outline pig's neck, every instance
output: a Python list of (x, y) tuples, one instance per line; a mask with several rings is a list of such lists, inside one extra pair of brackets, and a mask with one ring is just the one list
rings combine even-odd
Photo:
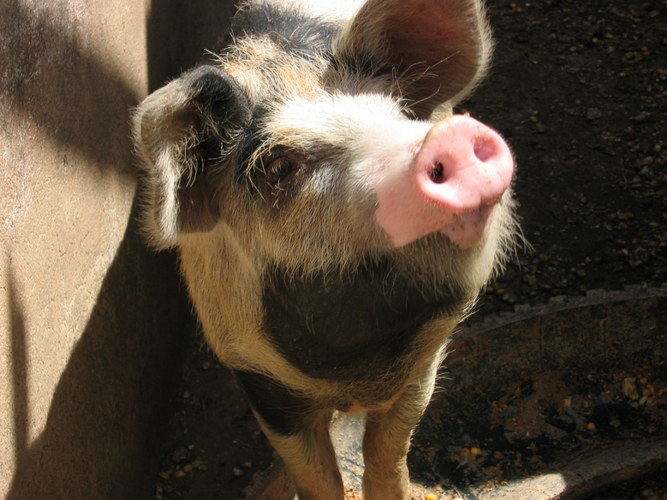
[[(334, 380), (348, 380), (384, 372), (409, 353), (422, 325), (429, 320), (442, 314), (458, 316), (466, 300), (462, 297), (455, 297), (444, 285), (442, 291), (427, 298), (418, 289), (408, 284), (411, 280), (392, 274), (385, 265), (378, 264), (344, 276), (324, 276), (320, 274), (307, 278), (293, 278), (276, 269), (267, 271), (263, 294), (264, 328), (276, 346), (289, 362), (306, 374), (313, 377)], [(451, 332), (443, 332), (443, 338)]]

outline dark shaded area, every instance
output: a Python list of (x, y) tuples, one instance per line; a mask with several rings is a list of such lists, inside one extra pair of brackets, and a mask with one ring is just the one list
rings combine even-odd
[(520, 305), (543, 303), (555, 295), (581, 296), (589, 289), (617, 290), (632, 284), (659, 285), (667, 280), (667, 177), (665, 169), (667, 116), (665, 71), (662, 63), (667, 29), (667, 6), (663, 0), (626, 2), (551, 0), (540, 2), (521, 2), (493, 0), (486, 2), (497, 42), (493, 67), (485, 83), (463, 107), (501, 132), (515, 151), (518, 166), (515, 187), (524, 232), (535, 252), (521, 254), (518, 265), (513, 265), (487, 291), (480, 314), (511, 310)]
[(218, 362), (215, 356), (206, 346), (200, 331), (192, 329), (187, 337), (186, 360), (182, 376), (172, 403), (167, 432), (163, 435), (159, 452), (160, 466), (158, 475), (153, 477), (155, 484), (155, 496), (156, 500), (172, 498), (231, 500), (242, 498), (256, 471), (267, 469), (274, 457), (272, 449), (260, 429), (248, 403), (248, 399), (230, 372)]
[(235, 12), (234, 2), (230, 0), (206, 0), (194, 2), (187, 0), (153, 0), (150, 16), (147, 25), (148, 34), (147, 59), (149, 63), (149, 90), (152, 91), (160, 87), (169, 80), (206, 59), (205, 50), (214, 51), (226, 35), (230, 22), (231, 15)]
[(566, 499), (648, 473), (658, 478), (667, 465), (667, 430), (664, 425), (667, 415), (665, 367), (667, 363), (667, 333), (664, 326), (667, 312), (667, 295), (664, 290), (655, 294), (609, 296), (598, 302), (593, 298), (570, 305), (566, 302), (531, 311), (530, 316), (514, 318), (515, 322), (461, 336), (455, 341), (444, 372), (443, 391), (435, 396), (418, 429), (410, 456), (411, 469), (417, 482), (470, 496), (490, 491), (496, 486), (550, 472), (560, 472), (568, 483)]
[(14, 461), (18, 470), (23, 467), (29, 443), (28, 429), (29, 415), (29, 409), (27, 397), (28, 393), (27, 362), (26, 328), (24, 315), (22, 309), (13, 271), (9, 264), (8, 297), (7, 309), (10, 317), (11, 345), (11, 368), (12, 378), (11, 382), (12, 396), (12, 404), (14, 428), (13, 432), (15, 443)]
[(650, 499), (654, 493), (667, 491), (667, 471), (663, 471), (661, 474), (657, 474), (653, 477), (647, 478), (638, 478), (621, 485), (616, 484), (602, 491), (597, 492), (588, 500), (626, 500), (636, 498), (636, 492), (641, 492), (645, 499)]
[(246, 396), (255, 412), (260, 415), (265, 425), (269, 427), (272, 432), (285, 436), (298, 434), (306, 428), (307, 423), (318, 410), (316, 402), (310, 399), (298, 397), (291, 393), (288, 388), (272, 379), (257, 373), (246, 371), (235, 371), (234, 373), (238, 382), (242, 387)]

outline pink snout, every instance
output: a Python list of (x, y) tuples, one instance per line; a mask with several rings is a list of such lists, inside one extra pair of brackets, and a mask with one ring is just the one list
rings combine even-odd
[(467, 116), (457, 115), (437, 123), (429, 131), (417, 149), (410, 166), (399, 175), (383, 182), (378, 188), (379, 205), (376, 214), (378, 223), (387, 232), (395, 246), (402, 246), (434, 232), (442, 232), (461, 248), (467, 248), (479, 241), (484, 233), (490, 213), (509, 186), (512, 178), (514, 162), (509, 148), (500, 135), (485, 125)]

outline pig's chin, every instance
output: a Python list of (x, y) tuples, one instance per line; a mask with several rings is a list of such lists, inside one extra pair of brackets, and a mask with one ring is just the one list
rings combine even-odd
[(496, 204), (486, 204), (472, 211), (458, 215), (453, 222), (442, 227), (438, 232), (448, 237), (448, 239), (458, 247), (462, 249), (467, 249), (475, 246), (481, 243), (484, 239), (484, 234), (487, 227), (489, 218)]

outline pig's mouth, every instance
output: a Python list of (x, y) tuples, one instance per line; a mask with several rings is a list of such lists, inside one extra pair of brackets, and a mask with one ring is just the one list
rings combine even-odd
[(487, 225), (488, 220), (495, 207), (499, 201), (499, 199), (491, 203), (486, 203), (471, 211), (457, 215), (454, 221), (448, 224), (438, 231), (446, 236), (460, 248), (465, 249), (469, 248), (479, 242), (482, 238)]

